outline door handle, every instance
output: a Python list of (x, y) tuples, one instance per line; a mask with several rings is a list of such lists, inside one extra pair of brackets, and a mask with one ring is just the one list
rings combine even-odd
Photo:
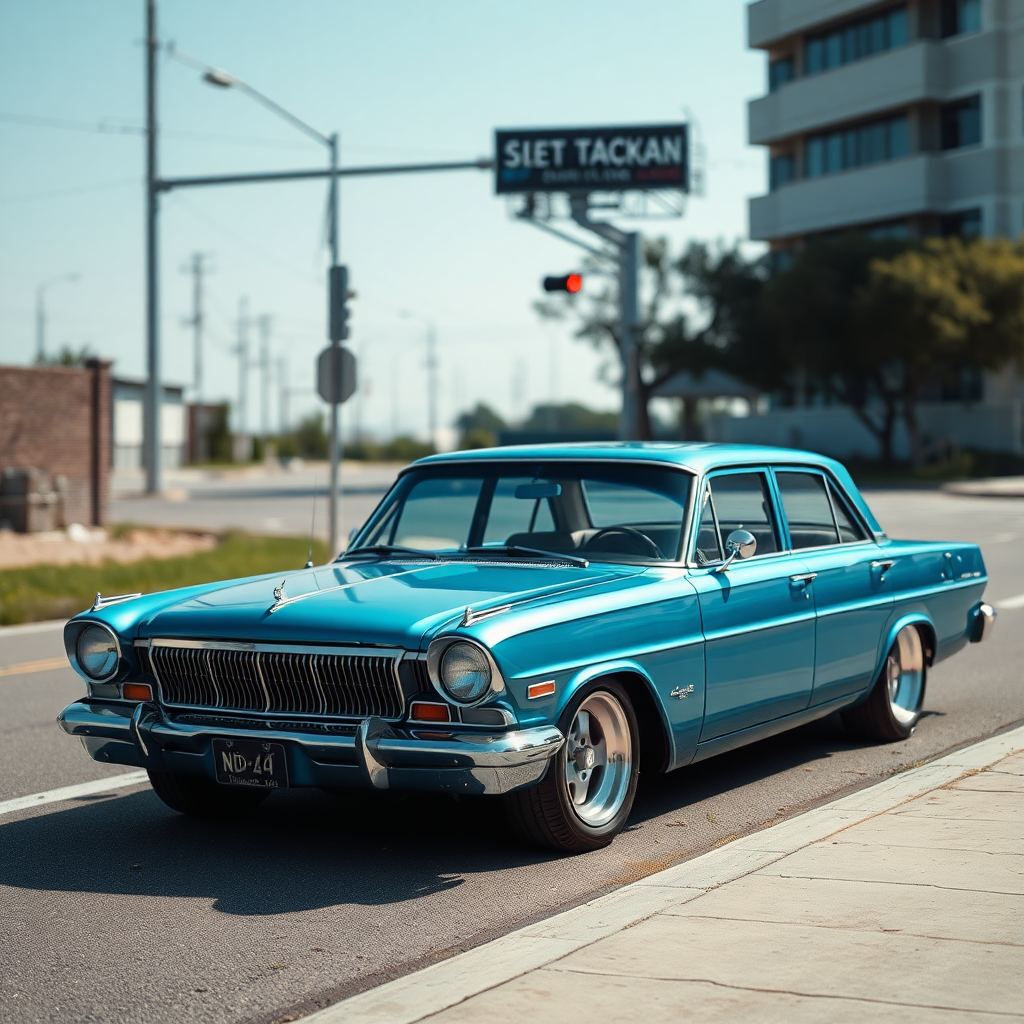
[(789, 578), (791, 582), (805, 585), (805, 586), (815, 579), (818, 574), (814, 572), (810, 573), (790, 575)]
[(879, 582), (884, 582), (887, 574), (894, 564), (894, 560), (875, 560), (870, 563), (871, 570), (880, 570), (879, 578)]

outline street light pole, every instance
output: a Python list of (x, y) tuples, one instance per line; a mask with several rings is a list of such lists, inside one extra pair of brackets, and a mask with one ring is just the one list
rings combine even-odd
[(144, 459), (147, 493), (156, 494), (161, 490), (161, 463), (160, 412), (162, 392), (160, 368), (158, 306), (158, 210), (157, 169), (156, 64), (158, 45), (155, 0), (147, 0), (146, 7), (146, 267), (147, 292), (146, 309), (147, 375), (144, 429)]
[[(339, 403), (332, 401), (330, 415), (329, 455), (330, 460), (329, 527), (329, 557), (333, 558), (339, 551), (340, 475), (342, 452), (342, 440), (339, 427)], [(338, 266), (340, 223), (338, 196), (338, 135), (334, 132), (329, 138), (331, 170), (329, 201), (329, 233), (331, 268)], [(331, 340), (332, 348), (340, 348), (340, 340)]]

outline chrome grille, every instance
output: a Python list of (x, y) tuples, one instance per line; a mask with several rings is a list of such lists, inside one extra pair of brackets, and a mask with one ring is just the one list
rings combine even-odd
[(179, 641), (163, 642), (155, 639), (147, 649), (149, 666), (158, 683), (163, 703), (174, 706), (289, 715), (300, 714), (354, 718), (363, 718), (373, 715), (388, 719), (400, 719), (404, 709), (404, 700), (396, 669), (397, 653), (375, 654), (352, 650), (293, 650), (283, 647)]

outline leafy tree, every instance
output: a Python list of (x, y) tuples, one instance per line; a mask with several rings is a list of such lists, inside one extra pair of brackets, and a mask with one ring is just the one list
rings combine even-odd
[(456, 419), (456, 425), (460, 433), (460, 447), (465, 448), (484, 448), (496, 445), (498, 433), (507, 426), (502, 417), (489, 406), (479, 402), (473, 410), (463, 413)]
[[(641, 439), (652, 438), (648, 404), (656, 388), (682, 369), (698, 375), (713, 367), (730, 369), (743, 338), (753, 338), (754, 331), (745, 329), (768, 271), (764, 259), (747, 259), (738, 246), (726, 249), (693, 242), (681, 256), (673, 256), (665, 239), (644, 243), (641, 289), (641, 321), (637, 334), (639, 415)], [(618, 316), (617, 284), (602, 273), (601, 267), (593, 264), (588, 279), (602, 282), (597, 289), (572, 295), (556, 295), (535, 304), (536, 311), (544, 318), (577, 321), (576, 337), (589, 341), (597, 349), (619, 357), (601, 370), (608, 382), (621, 382), (623, 341)], [(760, 355), (755, 346), (748, 345), (752, 355)]]
[(1003, 239), (930, 239), (918, 245), (873, 241), (855, 232), (839, 238), (820, 240), (802, 250), (790, 269), (773, 277), (760, 296), (751, 331), (739, 348), (756, 341), (763, 352), (771, 353), (782, 371), (781, 390), (800, 404), (800, 398), (819, 394), (847, 405), (878, 440), (883, 461), (892, 465), (895, 428), (901, 418), (907, 430), (914, 467), (924, 462), (924, 446), (916, 410), (929, 385), (956, 381), (966, 367), (995, 369), (1024, 354), (1024, 249)]
[(68, 367), (74, 368), (82, 367), (88, 359), (96, 357), (89, 345), (82, 346), (78, 351), (67, 345), (63, 345), (57, 354), (51, 355), (37, 354), (35, 361), (35, 366)]
[(618, 425), (617, 413), (599, 412), (577, 403), (558, 404), (539, 404), (534, 407), (529, 418), (522, 423), (520, 429), (527, 431), (551, 431), (555, 432), (590, 431), (596, 432), (605, 431), (614, 434)]

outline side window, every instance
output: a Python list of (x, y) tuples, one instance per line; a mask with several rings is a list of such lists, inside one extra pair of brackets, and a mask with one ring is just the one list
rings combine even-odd
[(842, 543), (848, 543), (866, 540), (863, 529), (850, 510), (845, 499), (830, 482), (828, 488), (830, 493)]
[(703, 506), (698, 531), (695, 552), (695, 559), (698, 564), (705, 564), (722, 560), (723, 556), (718, 540), (710, 489), (704, 491)]
[(552, 531), (555, 529), (548, 499), (521, 499), (514, 497), (518, 485), (530, 483), (531, 477), (503, 478), (498, 480), (493, 494), (482, 544), (504, 544), (512, 535), (528, 533)]
[(839, 544), (839, 539), (824, 478), (816, 474), (796, 472), (777, 472), (776, 477), (788, 525), (793, 550)]
[(722, 550), (724, 550), (726, 538), (734, 530), (743, 529), (753, 534), (757, 542), (757, 555), (779, 551), (765, 474), (756, 472), (726, 474), (712, 477), (710, 484)]

